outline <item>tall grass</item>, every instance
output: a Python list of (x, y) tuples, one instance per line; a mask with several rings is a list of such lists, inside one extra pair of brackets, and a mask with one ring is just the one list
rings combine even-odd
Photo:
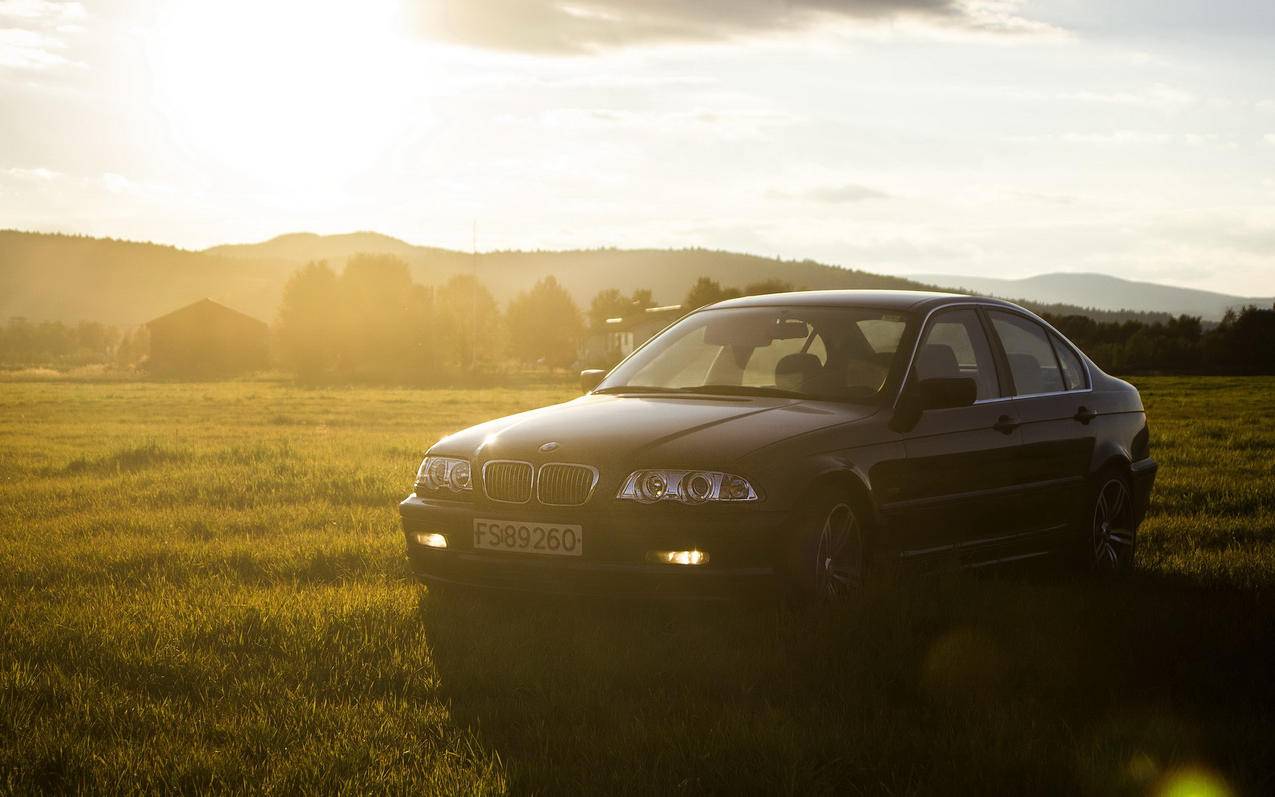
[(1275, 690), (1267, 671), (1275, 656), (1275, 617), (1267, 597), (1275, 579), (1274, 379), (1148, 379), (1140, 380), (1162, 469), (1152, 512), (1142, 530), (1137, 577), (1124, 584), (1081, 583), (1049, 571), (921, 580), (870, 596), (865, 606), (832, 613), (794, 614), (772, 605), (668, 605), (429, 592), (410, 581), (394, 510), (424, 449), (441, 435), (476, 421), (570, 397), (565, 389), (438, 391), (296, 388), (281, 384), (0, 383), (0, 790), (170, 790), (503, 792), (1055, 793), (1142, 794), (1196, 779), (1249, 794), (1275, 790)]

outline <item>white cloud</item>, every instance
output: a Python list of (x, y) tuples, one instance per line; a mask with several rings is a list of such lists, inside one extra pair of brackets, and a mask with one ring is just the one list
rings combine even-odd
[(28, 71), (39, 71), (75, 63), (61, 53), (68, 47), (65, 35), (81, 30), (80, 22), (88, 16), (83, 5), (77, 2), (51, 2), (47, 0), (0, 0), (0, 68)]
[(1268, 133), (1263, 136), (1263, 140), (1268, 144), (1275, 146), (1275, 133)]
[(1196, 104), (1200, 100), (1195, 95), (1187, 91), (1163, 84), (1156, 84), (1147, 89), (1138, 91), (1103, 91), (1085, 90), (1073, 92), (1065, 92), (1058, 95), (1059, 99), (1078, 101), (1109, 105), (1118, 105), (1150, 108), (1164, 110), (1179, 110)]
[(0, 17), (4, 17), (58, 24), (69, 23), (81, 20), (88, 16), (84, 7), (80, 2), (53, 2), (49, 0), (0, 0)]
[(28, 181), (49, 182), (61, 178), (63, 175), (59, 172), (43, 167), (28, 168), (14, 167), (6, 168), (4, 172), (7, 176), (19, 180)]
[(589, 53), (633, 45), (678, 42), (711, 42), (742, 38), (753, 38), (839, 25), (912, 27), (1000, 36), (1016, 36), (1058, 32), (1058, 28), (1024, 16), (1022, 0), (765, 0), (730, 0), (723, 2), (668, 0), (466, 0), (462, 2), (421, 4), (417, 10), (419, 28), (427, 36), (481, 48), (549, 54)]
[(16, 28), (0, 29), (0, 68), (4, 67), (23, 70), (40, 70), (71, 63), (68, 59), (56, 51), (64, 48), (65, 44), (60, 40), (40, 32)]
[(795, 192), (779, 189), (768, 191), (768, 197), (778, 199), (800, 199), (827, 204), (841, 204), (893, 198), (891, 194), (872, 187), (855, 183), (847, 183), (838, 185), (819, 186)]

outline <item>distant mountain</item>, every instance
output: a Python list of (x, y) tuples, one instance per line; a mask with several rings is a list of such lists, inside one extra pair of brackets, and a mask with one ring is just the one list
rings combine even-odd
[(158, 244), (56, 234), (43, 234), (0, 230), (0, 321), (18, 316), (37, 321), (74, 321), (91, 320), (127, 326), (146, 321), (204, 297), (211, 298), (266, 320), (272, 319), (281, 287), (292, 268), (287, 262), (221, 257)]
[(1162, 312), (1177, 315), (1185, 314), (1200, 317), (1207, 321), (1219, 321), (1228, 309), (1237, 309), (1247, 305), (1270, 307), (1275, 301), (1273, 297), (1245, 297), (1130, 280), (1096, 273), (1052, 273), (1020, 279), (941, 275), (912, 275), (913, 279), (962, 291), (1028, 300), (1032, 302), (1066, 304), (1112, 311)]
[(476, 272), (498, 300), (508, 300), (546, 275), (553, 274), (583, 307), (599, 290), (615, 287), (623, 289), (648, 288), (659, 303), (678, 304), (698, 277), (707, 276), (732, 287), (777, 278), (808, 289), (842, 288), (915, 289), (926, 287), (915, 281), (807, 261), (790, 261), (729, 252), (700, 249), (662, 250), (628, 250), (610, 249), (551, 251), (499, 251), (479, 253), (477, 259), (470, 253), (413, 245), (382, 234), (364, 232), (341, 235), (288, 234), (257, 244), (219, 246), (205, 251), (212, 255), (256, 259), (287, 259), (298, 265), (311, 260), (325, 260), (338, 268), (353, 253), (384, 253), (399, 256), (410, 264), (415, 280), (424, 284), (437, 284), (456, 274)]
[(730, 287), (777, 278), (804, 288), (916, 289), (926, 287), (910, 280), (803, 261), (789, 261), (701, 249), (649, 250), (502, 251), (473, 254), (410, 244), (388, 236), (368, 232), (326, 236), (305, 233), (284, 235), (261, 243), (218, 246), (199, 252), (154, 244), (66, 235), (0, 231), (0, 321), (18, 315), (34, 320), (95, 320), (124, 325), (141, 323), (206, 296), (267, 321), (273, 321), (287, 276), (306, 262), (323, 259), (339, 270), (350, 256), (359, 252), (393, 254), (407, 261), (416, 281), (433, 285), (474, 269), (499, 301), (505, 302), (546, 275), (555, 275), (584, 309), (598, 291), (615, 286), (626, 291), (647, 287), (659, 303), (679, 304), (697, 277), (706, 275)]
[[(435, 285), (474, 268), (499, 302), (507, 301), (545, 275), (554, 274), (584, 309), (602, 288), (650, 289), (659, 304), (679, 304), (696, 278), (704, 275), (734, 288), (775, 278), (805, 289), (923, 289), (932, 287), (917, 281), (807, 261), (792, 261), (704, 249), (648, 250), (499, 251), (473, 254), (415, 245), (384, 235), (368, 232), (323, 236), (307, 233), (283, 235), (261, 243), (217, 246), (201, 252), (155, 244), (67, 235), (0, 231), (0, 322), (13, 316), (69, 322), (92, 320), (124, 325), (142, 323), (206, 296), (268, 322), (274, 320), (285, 283), (292, 271), (311, 260), (325, 260), (339, 270), (350, 256), (359, 252), (393, 254), (407, 261), (416, 282)], [(1156, 320), (1156, 314), (1114, 313), (1032, 303), (1033, 309), (1060, 314), (1080, 313), (1104, 320)], [(992, 291), (1013, 298), (1020, 295), (1013, 289)]]

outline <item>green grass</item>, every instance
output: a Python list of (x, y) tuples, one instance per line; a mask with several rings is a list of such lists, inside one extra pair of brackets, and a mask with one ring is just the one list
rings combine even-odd
[(0, 791), (67, 790), (513, 792), (1046, 793), (1141, 794), (1198, 781), (1255, 795), (1275, 790), (1275, 686), (1268, 671), (1275, 658), (1275, 465), (1275, 379), (1139, 379), (1152, 418), (1153, 449), (1162, 466), (1151, 513), (1142, 530), (1138, 573), (1129, 583), (1103, 586), (1040, 571), (916, 580), (843, 612), (795, 614), (770, 605), (670, 605), (429, 593), (409, 579), (395, 510), (423, 450), (441, 435), (476, 421), (570, 397), (566, 387), (439, 391), (299, 388), (275, 383), (178, 384), (34, 382), (0, 384)]

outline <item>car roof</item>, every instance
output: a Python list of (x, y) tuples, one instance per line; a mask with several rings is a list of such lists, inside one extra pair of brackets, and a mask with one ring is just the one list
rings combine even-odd
[(849, 306), (901, 311), (926, 311), (935, 307), (957, 301), (974, 301), (1019, 309), (1017, 305), (998, 299), (946, 292), (891, 290), (821, 290), (779, 293), (741, 297), (716, 303), (704, 309), (777, 306)]

